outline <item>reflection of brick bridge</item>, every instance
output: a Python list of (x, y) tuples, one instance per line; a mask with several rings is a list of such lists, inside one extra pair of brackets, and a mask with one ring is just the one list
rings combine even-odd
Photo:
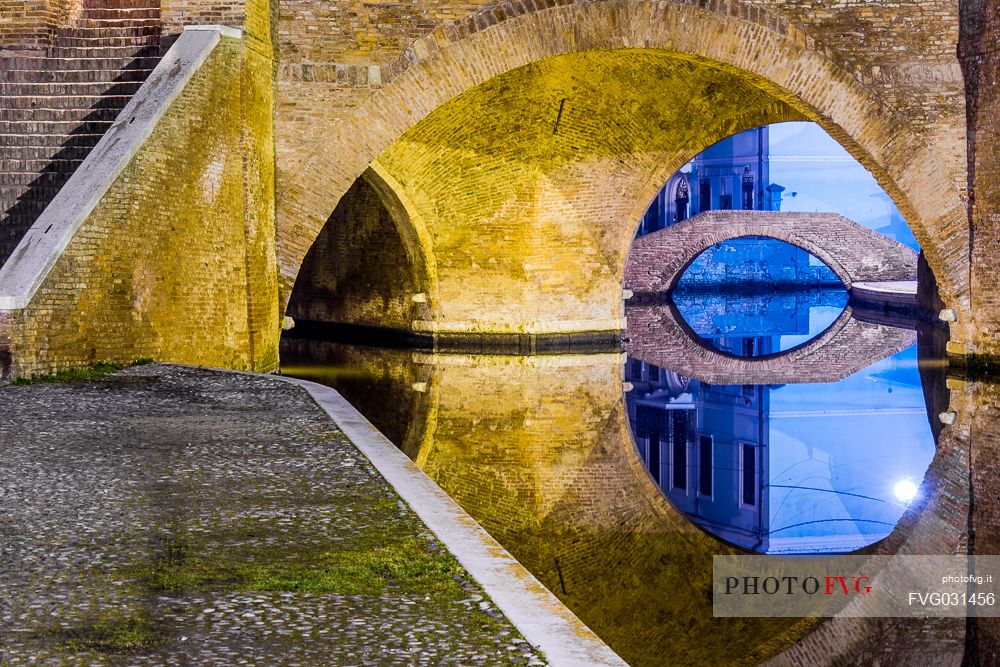
[[(315, 368), (357, 368), (359, 373), (338, 379), (338, 388), (442, 487), (632, 665), (812, 665), (876, 664), (870, 653), (893, 656), (882, 665), (958, 665), (965, 650), (966, 619), (913, 619), (835, 618), (817, 622), (794, 619), (713, 618), (710, 605), (712, 556), (733, 551), (694, 525), (670, 503), (647, 472), (629, 430), (622, 393), (622, 359), (617, 355), (507, 357), (492, 355), (430, 355), (293, 340), (296, 349), (284, 348), (283, 354), (328, 362)], [(953, 402), (959, 416), (955, 424), (942, 426), (937, 451), (918, 497), (890, 536), (866, 551), (876, 554), (953, 553), (963, 538), (969, 518), (968, 437), (972, 412)], [(995, 503), (976, 504), (979, 530), (995, 533)], [(931, 408), (932, 415), (947, 407), (947, 398)]]
[(825, 263), (847, 287), (859, 281), (915, 280), (917, 273), (917, 253), (900, 243), (837, 214), (758, 211), (708, 211), (678, 224), (655, 232), (634, 241), (626, 268), (625, 286), (637, 293), (662, 292), (671, 289), (687, 267), (697, 256), (712, 246), (725, 241), (746, 236), (764, 236), (784, 241), (807, 251)]
[(838, 381), (916, 343), (917, 337), (915, 330), (865, 322), (853, 317), (850, 306), (821, 334), (809, 342), (783, 353), (756, 358), (738, 358), (709, 348), (700, 342), (672, 304), (629, 306), (626, 311), (628, 342), (625, 349), (630, 356), (711, 384), (787, 384)]

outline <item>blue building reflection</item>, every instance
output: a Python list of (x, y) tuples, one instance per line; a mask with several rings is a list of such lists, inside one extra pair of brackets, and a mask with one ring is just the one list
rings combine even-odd
[(637, 447), (650, 472), (669, 500), (703, 529), (737, 546), (765, 553), (824, 553), (853, 551), (888, 536), (900, 518), (909, 500), (895, 496), (900, 482), (909, 481), (918, 486), (933, 457), (935, 445), (926, 414), (914, 346), (838, 382), (779, 386), (749, 385), (710, 385), (631, 358), (624, 374), (633, 387), (625, 394), (628, 414)]

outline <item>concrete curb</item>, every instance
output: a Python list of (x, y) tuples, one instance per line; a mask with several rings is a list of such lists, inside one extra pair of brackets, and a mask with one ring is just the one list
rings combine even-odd
[(487, 593), (500, 609), (529, 642), (543, 653), (551, 665), (561, 666), (606, 665), (622, 666), (627, 664), (549, 591), (431, 479), (332, 388), (309, 381), (277, 376), (281, 380), (302, 387), (330, 417)]

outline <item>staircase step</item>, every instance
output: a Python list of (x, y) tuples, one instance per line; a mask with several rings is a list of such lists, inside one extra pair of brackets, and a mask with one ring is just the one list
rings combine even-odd
[(147, 8), (158, 7), (159, 4), (151, 1), (123, 0), (84, 0), (82, 10), (83, 12), (96, 11), (106, 11), (110, 10), (114, 11), (129, 10), (140, 8)]
[(30, 184), (11, 186), (0, 185), (0, 210), (7, 210), (11, 206), (4, 206), (3, 202), (9, 202), (11, 205), (20, 199), (27, 192), (32, 192), (34, 197), (50, 200), (56, 195), (61, 186), (56, 184), (48, 185), (35, 184)]
[(17, 146), (15, 147), (5, 147), (0, 154), (0, 159), (33, 160), (47, 160), (57, 157), (64, 159), (84, 159), (93, 147), (87, 146)]
[(87, 120), (83, 121), (70, 119), (55, 121), (17, 120), (5, 120), (0, 117), (0, 134), (74, 134), (81, 135), (104, 134), (112, 124), (114, 120)]
[(13, 83), (0, 81), (0, 99), (8, 97), (29, 96), (52, 97), (65, 96), (67, 92), (71, 92), (75, 96), (124, 95), (130, 97), (142, 86), (142, 81), (106, 82), (73, 82), (67, 85), (70, 82), (21, 82)]
[[(0, 153), (15, 147), (65, 147), (78, 146), (91, 148), (97, 144), (103, 134), (80, 134), (33, 133), (29, 134), (0, 134)], [(1, 180), (5, 174), (0, 174)]]
[(0, 185), (7, 187), (16, 187), (25, 188), (36, 185), (43, 186), (59, 186), (64, 182), (66, 178), (64, 174), (52, 173), (47, 173), (41, 174), (37, 172), (12, 172), (0, 173)]
[(161, 25), (159, 19), (150, 19), (146, 22), (130, 21), (121, 26), (109, 26), (102, 24), (84, 24), (59, 29), (57, 33), (57, 39), (97, 39), (108, 38), (161, 36)]
[[(78, 95), (74, 94), (54, 95), (31, 95), (19, 94), (0, 97), (0, 109), (52, 109), (57, 108), (80, 109), (95, 109), (122, 108), (131, 99), (132, 95)], [(72, 87), (67, 87), (67, 92), (76, 93)]]
[(100, 70), (104, 72), (129, 69), (136, 69), (153, 70), (161, 58), (148, 54), (149, 49), (143, 49), (141, 53), (124, 57), (105, 57), (101, 56), (89, 57), (17, 57), (0, 59), (0, 74), (5, 70), (44, 70), (57, 71)]
[[(13, 109), (0, 107), (0, 122), (23, 123), (25, 129), (9, 129), (7, 133), (29, 133), (42, 132), (65, 133), (65, 128), (60, 123), (72, 123), (79, 124), (91, 122), (106, 123), (108, 127), (122, 111), (118, 108), (76, 109), (56, 109), (52, 108), (32, 109)], [(5, 132), (0, 125), (0, 133)], [(86, 133), (92, 132), (82, 130)], [(108, 128), (104, 127), (102, 131)]]
[(66, 86), (68, 94), (60, 95), (37, 95), (13, 94), (0, 96), (0, 109), (71, 109), (80, 110), (110, 108), (119, 108), (128, 102), (132, 96), (119, 94), (84, 94), (78, 95), (72, 94), (72, 86)]
[(3, 60), (0, 58), (0, 82), (13, 84), (22, 83), (53, 83), (61, 85), (80, 83), (99, 83), (110, 84), (118, 82), (144, 82), (153, 69), (138, 69), (89, 70), (83, 69), (63, 70), (3, 69)]
[(80, 15), (80, 20), (89, 24), (98, 24), (102, 25), (113, 24), (131, 25), (147, 21), (160, 21), (161, 17), (160, 6), (137, 7), (112, 9), (100, 8), (92, 8), (84, 9)]
[(0, 172), (27, 172), (36, 171), (40, 173), (47, 172), (65, 173), (70, 172), (78, 166), (84, 159), (50, 159), (32, 160), (28, 159), (24, 160), (0, 158)]
[(158, 49), (158, 43), (144, 43), (135, 45), (108, 46), (99, 44), (78, 46), (68, 45), (63, 46), (62, 42), (58, 42), (47, 51), (47, 59), (66, 59), (70, 60), (81, 59), (109, 59), (128, 60), (140, 57), (152, 55), (151, 51)]
[(159, 46), (160, 40), (158, 36), (121, 36), (115, 37), (73, 38), (63, 37), (59, 38), (58, 49), (83, 49), (104, 51), (110, 49), (134, 49), (153, 46)]
[(11, 203), (0, 216), (0, 224), (9, 223), (17, 224), (19, 223), (29, 227), (46, 206), (48, 202), (43, 200), (38, 200), (27, 198)]

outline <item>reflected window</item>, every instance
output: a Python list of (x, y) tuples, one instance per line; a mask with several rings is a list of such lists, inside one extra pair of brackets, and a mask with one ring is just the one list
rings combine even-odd
[(699, 492), (701, 495), (711, 497), (713, 492), (713, 440), (712, 436), (706, 435), (699, 436)]
[(757, 449), (753, 444), (741, 443), (741, 476), (742, 504), (750, 506), (755, 506), (757, 501), (756, 495), (757, 483)]
[(660, 436), (659, 432), (652, 432), (649, 437), (648, 442), (648, 452), (647, 465), (655, 481), (659, 485), (661, 481), (660, 466)]
[(674, 489), (687, 490), (687, 416), (681, 413), (674, 416), (672, 427), (672, 485)]
[(749, 167), (746, 167), (742, 181), (742, 209), (747, 210), (754, 210), (754, 179), (752, 175), (748, 175)]

